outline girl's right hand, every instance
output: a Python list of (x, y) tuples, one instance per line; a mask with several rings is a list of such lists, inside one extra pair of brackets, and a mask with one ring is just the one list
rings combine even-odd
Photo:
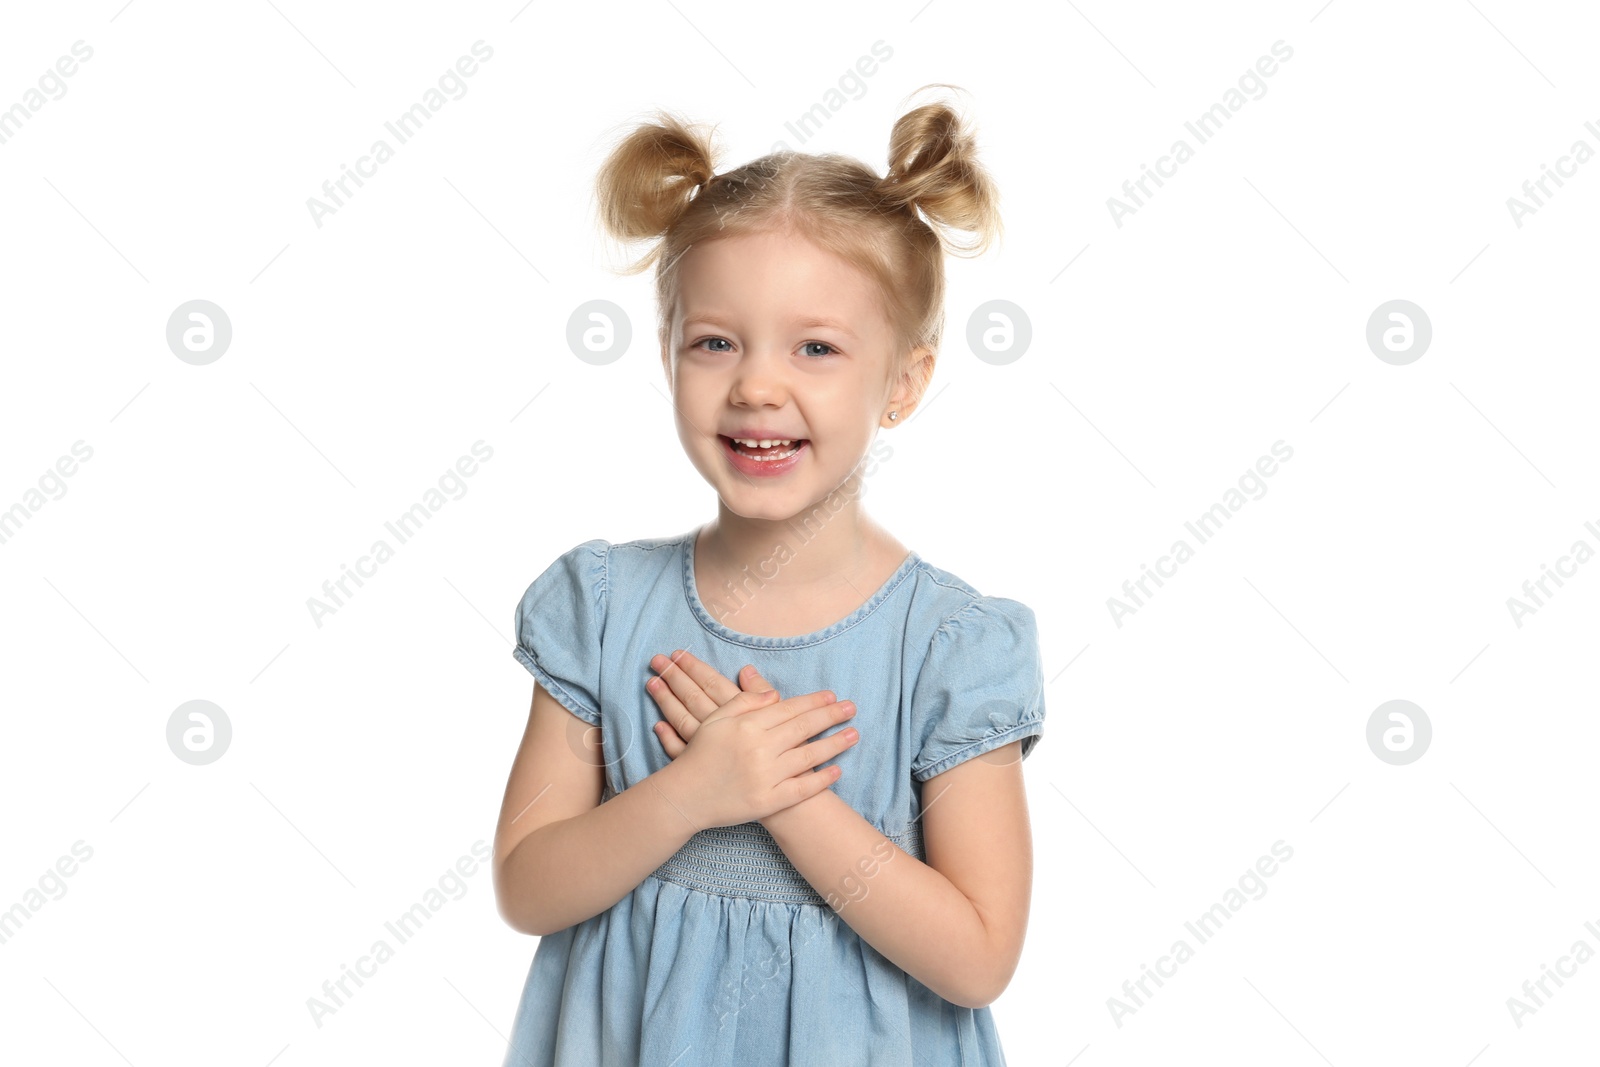
[(839, 778), (838, 766), (822, 772), (810, 770), (855, 744), (859, 737), (852, 728), (812, 742), (812, 737), (856, 714), (850, 702), (836, 702), (832, 691), (820, 691), (779, 701), (776, 690), (741, 691), (699, 723), (685, 751), (656, 774), (666, 774), (681, 786), (672, 795), (673, 802), (700, 829), (754, 822), (818, 794)]

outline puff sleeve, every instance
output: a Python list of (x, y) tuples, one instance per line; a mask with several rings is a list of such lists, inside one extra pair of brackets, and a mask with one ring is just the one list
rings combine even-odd
[(565, 551), (530, 584), (516, 609), (514, 656), (560, 704), (592, 725), (601, 725), (600, 700), (601, 638), (607, 610), (607, 568), (609, 544), (596, 538)]
[(1042, 737), (1044, 712), (1043, 683), (1034, 613), (1018, 601), (995, 597), (980, 597), (945, 620), (934, 635), (913, 690), (912, 713), (914, 756), (911, 767), (913, 778), (920, 783), (967, 760), (1021, 738), (1021, 758), (1026, 758)]

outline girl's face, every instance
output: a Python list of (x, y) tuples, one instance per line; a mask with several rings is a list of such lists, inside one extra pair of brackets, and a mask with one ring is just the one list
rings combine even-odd
[[(891, 380), (893, 337), (872, 281), (845, 261), (800, 237), (768, 232), (717, 239), (694, 247), (683, 257), (669, 340), (677, 432), (689, 458), (731, 511), (746, 518), (786, 520), (822, 500), (851, 476), (871, 442), (904, 390)], [(764, 462), (736, 455), (733, 438), (791, 439), (795, 444), (758, 450), (776, 456), (799, 447), (791, 458)]]

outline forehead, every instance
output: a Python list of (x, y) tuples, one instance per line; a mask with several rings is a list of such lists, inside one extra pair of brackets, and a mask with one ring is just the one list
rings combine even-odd
[(874, 282), (856, 266), (799, 235), (763, 232), (717, 239), (694, 246), (680, 260), (675, 318), (704, 314), (718, 318), (744, 314), (775, 317), (798, 324), (829, 320), (849, 325), (855, 333), (875, 332), (886, 328), (881, 299)]

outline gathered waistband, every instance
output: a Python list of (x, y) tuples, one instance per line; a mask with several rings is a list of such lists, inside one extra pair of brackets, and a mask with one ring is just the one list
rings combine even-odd
[[(796, 869), (763, 825), (756, 821), (699, 831), (677, 852), (652, 873), (657, 878), (703, 892), (781, 903), (827, 907), (828, 902)], [(920, 822), (913, 822), (903, 833), (884, 836), (915, 859), (924, 859)], [(864, 883), (871, 877), (857, 869), (841, 874), (841, 885), (833, 891), (848, 899), (854, 884)], [(875, 855), (867, 855), (868, 869), (881, 858)], [(846, 878), (853, 879), (853, 884), (843, 884)]]

